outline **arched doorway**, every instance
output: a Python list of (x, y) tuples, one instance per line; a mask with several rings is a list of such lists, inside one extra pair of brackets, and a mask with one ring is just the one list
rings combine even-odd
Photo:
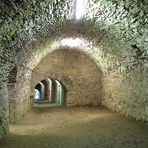
[[(57, 92), (54, 99), (55, 99), (57, 94), (61, 91), (61, 95), (63, 89), (58, 89), (62, 83), (65, 87), (66, 89), (66, 106), (88, 105), (100, 105), (101, 103), (103, 89), (102, 78), (103, 76), (101, 71), (97, 64), (90, 58), (90, 56), (80, 51), (76, 48), (71, 48), (73, 49), (66, 47), (56, 50), (43, 58), (33, 71), (32, 76), (32, 84), (34, 87), (34, 84), (39, 82), (39, 81), (45, 77), (52, 78), (52, 88), (54, 89), (53, 93)], [(56, 99), (59, 100), (58, 104), (60, 101), (60, 99)], [(52, 101), (53, 103), (53, 98)]]
[(45, 103), (46, 105), (48, 104), (50, 106), (63, 106), (65, 101), (65, 93), (63, 85), (58, 80), (49, 78), (47, 77), (48, 78), (44, 79), (37, 84), (34, 88), (34, 92), (33, 101), (35, 104), (41, 104)]

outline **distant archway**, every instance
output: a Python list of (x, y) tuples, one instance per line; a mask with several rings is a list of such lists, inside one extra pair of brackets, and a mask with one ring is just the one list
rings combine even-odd
[[(52, 78), (52, 87), (54, 90), (53, 92), (55, 97), (53, 99), (57, 98), (59, 105), (63, 102), (57, 97), (62, 95), (63, 89), (60, 89), (62, 85), (65, 86), (66, 90), (66, 101), (66, 106), (87, 105), (100, 105), (101, 103), (103, 88), (102, 79), (103, 75), (102, 72), (99, 67), (93, 59), (88, 55), (83, 52), (79, 51), (79, 49), (75, 48), (63, 47), (63, 48), (56, 50), (43, 58), (33, 71), (32, 76), (32, 85), (33, 85), (45, 77)], [(58, 92), (58, 95), (57, 94), (54, 93)]]
[(44, 79), (37, 84), (34, 88), (34, 95), (33, 97), (34, 103), (43, 103), (60, 106), (64, 105), (65, 100), (64, 96), (65, 98), (65, 93), (63, 85), (57, 80), (55, 79), (45, 78), (47, 79)]
[(64, 92), (63, 88), (61, 84), (58, 80), (54, 80), (56, 85), (55, 88), (55, 103), (59, 105), (63, 105), (64, 101)]

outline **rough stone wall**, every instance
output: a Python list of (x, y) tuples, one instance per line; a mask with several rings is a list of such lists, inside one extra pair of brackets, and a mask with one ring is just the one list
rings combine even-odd
[(32, 80), (32, 87), (34, 88), (36, 84), (46, 77), (48, 77), (52, 79), (56, 79), (60, 81), (65, 86), (66, 92), (66, 106), (87, 105), (98, 105), (101, 103), (102, 93), (102, 87), (103, 89), (102, 82), (102, 74), (100, 70), (94, 61), (88, 56), (81, 52), (76, 49), (70, 49), (65, 47), (65, 48), (60, 49), (51, 53), (44, 58), (37, 66), (33, 71)]
[[(56, 0), (52, 1), (48, 0), (44, 1), (32, 1), (28, 0), (18, 1), (7, 0), (9, 1), (1, 0), (0, 5), (0, 64), (0, 76), (1, 96), (0, 100), (5, 99), (6, 103), (9, 99), (4, 96), (8, 97), (8, 93), (3, 88), (3, 84), (6, 85), (8, 78), (9, 73), (17, 64), (18, 70), (17, 82), (13, 88), (9, 87), (9, 92), (15, 90), (15, 103), (11, 105), (16, 107), (14, 112), (18, 114), (15, 115), (16, 120), (19, 120), (21, 116), (22, 116), (29, 106), (30, 98), (30, 86), (29, 88), (30, 83), (29, 79), (31, 79), (30, 71), (31, 70), (23, 67), (27, 67), (27, 62), (35, 53), (34, 49), (28, 50), (29, 43), (36, 40), (40, 43), (40, 39), (49, 31), (53, 32), (52, 27), (55, 26), (60, 25), (61, 22), (70, 17), (70, 11), (71, 13), (70, 5), (69, 1), (60, 1)], [(7, 111), (8, 109), (5, 104), (1, 100), (0, 123), (0, 137), (4, 137), (6, 133), (7, 126), (8, 117), (5, 116), (5, 111), (7, 115)], [(11, 95), (10, 98), (14, 98)]]
[(30, 91), (31, 87), (31, 72), (33, 72), (29, 69), (24, 68), (26, 67), (18, 67), (18, 71), (16, 80), (17, 82), (15, 86), (15, 109), (14, 109), (16, 113), (15, 116), (16, 116), (16, 120), (15, 122), (19, 121), (24, 115), (31, 107)]
[[(148, 13), (148, 2), (145, 0), (119, 0), (89, 0), (86, 14), (83, 20), (71, 20), (71, 1), (69, 0), (62, 1), (57, 0), (53, 1), (47, 0), (43, 1), (29, 0), (16, 1), (8, 0), (1, 0), (0, 7), (0, 96), (0, 104), (1, 108), (0, 115), (0, 137), (4, 136), (5, 131), (7, 131), (7, 116), (8, 104), (6, 103), (8, 98), (7, 85), (7, 81), (9, 73), (15, 66), (20, 67), (18, 73), (16, 87), (16, 95), (18, 99), (20, 95), (22, 101), (16, 102), (22, 107), (24, 103), (29, 104), (29, 87), (28, 87), (31, 74), (30, 70), (32, 70), (49, 51), (48, 51), (52, 44), (52, 41), (61, 39), (65, 37), (80, 37), (93, 42), (87, 49), (82, 46), (82, 50), (90, 55), (96, 61), (97, 65), (100, 65), (105, 77), (104, 81), (106, 88), (106, 95), (104, 100), (104, 104), (113, 109), (137, 118), (138, 119), (143, 119), (147, 120), (147, 105), (148, 107), (147, 98), (147, 89), (144, 82), (145, 80), (147, 83), (148, 55)], [(135, 89), (147, 101), (138, 107), (140, 115), (138, 113), (138, 109), (135, 114), (134, 107), (130, 101), (125, 101), (124, 105), (120, 103), (123, 98), (126, 97), (138, 106), (139, 103), (136, 96)], [(128, 79), (133, 79), (130, 85), (133, 88), (128, 92), (128, 96), (122, 96), (121, 91), (126, 92), (126, 87), (128, 88)], [(117, 79), (125, 86), (118, 89), (118, 94), (111, 88), (114, 86), (119, 86)], [(109, 101), (109, 95), (112, 89), (112, 93), (111, 97), (113, 101)], [(139, 74), (138, 78), (141, 80), (135, 79), (135, 73)], [(116, 72), (117, 78), (110, 77)], [(112, 85), (108, 85), (107, 80), (108, 78)], [(25, 109), (18, 107), (17, 111)], [(143, 91), (138, 90), (140, 85)], [(27, 95), (28, 101), (24, 101)], [(113, 84), (112, 80), (116, 79)], [(22, 117), (21, 113), (18, 117)], [(127, 111), (125, 106), (128, 106)], [(145, 107), (146, 113), (144, 110)]]
[[(107, 1), (102, 0), (94, 1), (92, 0), (88, 2), (86, 18), (91, 21), (94, 21), (94, 26), (97, 25), (100, 27), (100, 30), (104, 30), (109, 33), (111, 37), (117, 39), (117, 46), (119, 42), (126, 44), (123, 48), (118, 47), (111, 51), (113, 54), (119, 52), (119, 59), (117, 60), (110, 56), (107, 60), (108, 69), (105, 77), (104, 78), (104, 85), (105, 95), (103, 103), (106, 106), (112, 109), (132, 117), (139, 119), (148, 120), (148, 110), (147, 112), (148, 104), (148, 100), (147, 96), (148, 92), (147, 86), (148, 78), (148, 33), (148, 2), (146, 1), (135, 0), (131, 1), (126, 0), (116, 1), (111, 0)], [(111, 60), (114, 63), (109, 64)], [(111, 45), (111, 43), (108, 44)]]
[(128, 116), (131, 116), (137, 119), (147, 120), (148, 122), (148, 101), (147, 97), (148, 93), (148, 85), (147, 87), (148, 81), (148, 77), (147, 72), (143, 72), (135, 71), (135, 72), (128, 74), (125, 75), (127, 76), (124, 76), (118, 73), (114, 72), (115, 73), (110, 73), (104, 80), (105, 96), (103, 101), (103, 105), (107, 106), (113, 110), (114, 110)]
[(15, 108), (16, 110), (16, 105), (15, 101), (16, 103), (15, 96), (16, 92), (15, 89), (15, 85), (17, 84), (13, 83), (9, 83), (11, 84), (8, 84), (7, 88), (8, 87), (9, 104), (9, 122), (14, 123), (16, 122), (16, 113), (17, 115)]
[(9, 112), (8, 99), (8, 92), (7, 87), (5, 83), (2, 83), (1, 88), (3, 89), (3, 93), (1, 90), (0, 93), (0, 139), (5, 137), (8, 131), (9, 119), (8, 121), (9, 116)]
[(8, 101), (9, 105), (9, 122), (13, 122), (12, 123), (14, 122), (16, 118), (15, 117), (16, 112), (15, 112), (14, 108), (16, 108), (15, 101), (15, 92), (16, 94), (15, 89), (16, 81), (17, 71), (17, 67), (15, 67), (9, 72), (7, 86), (8, 90), (9, 102)]
[(132, 51), (136, 56), (136, 50), (140, 49), (139, 50), (139, 55), (141, 50), (142, 56), (146, 55), (148, 47), (146, 46), (148, 43), (147, 44), (148, 37), (147, 39), (148, 31), (147, 32), (148, 24), (148, 13), (147, 15), (148, 9), (148, 1), (144, 0), (145, 1), (137, 0), (131, 0), (133, 1), (127, 0), (119, 0), (121, 1), (113, 0), (97, 0), (99, 1), (94, 0), (90, 0), (89, 2), (88, 0), (88, 7), (86, 10), (86, 15), (85, 17), (89, 20), (91, 20), (95, 22), (93, 23), (99, 25), (101, 29), (108, 31), (113, 37), (126, 42), (126, 44), (133, 45), (134, 45), (139, 48)]

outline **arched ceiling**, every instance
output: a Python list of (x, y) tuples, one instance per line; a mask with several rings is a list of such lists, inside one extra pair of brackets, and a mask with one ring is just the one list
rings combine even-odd
[[(148, 34), (147, 30), (148, 26), (147, 24), (148, 18), (147, 9), (148, 11), (148, 2), (146, 1), (135, 0), (131, 1), (127, 0), (118, 1), (114, 0), (88, 0), (87, 4), (87, 8), (85, 13), (82, 19), (77, 20), (72, 16), (73, 8), (73, 4), (71, 0), (50, 0), (38, 1), (34, 0), (30, 1), (22, 0), (17, 1), (15, 0), (10, 0), (6, 1), (2, 0), (0, 5), (1, 11), (0, 10), (1, 18), (0, 24), (1, 26), (0, 44), (1, 50), (0, 49), (1, 57), (1, 65), (3, 73), (10, 69), (15, 65), (19, 66), (29, 64), (34, 59), (39, 59), (43, 57), (49, 48), (53, 47), (52, 43), (58, 42), (65, 38), (79, 38), (87, 40), (87, 42), (91, 42), (91, 44), (86, 44), (87, 48), (90, 47), (88, 51), (89, 53), (96, 54), (96, 59), (99, 59), (98, 53), (99, 53), (101, 49), (102, 54), (102, 58), (106, 61), (105, 65), (109, 64), (111, 65), (128, 67), (128, 69), (134, 69), (138, 67), (147, 68), (148, 46)], [(32, 65), (35, 65), (33, 62)], [(32, 69), (33, 67), (29, 67)]]
[[(148, 58), (148, 0), (88, 0), (87, 4), (87, 8), (82, 19), (76, 20), (73, 14), (74, 6), (72, 0), (1, 0), (0, 3), (0, 93), (1, 97), (0, 102), (0, 127), (2, 127), (2, 135), (0, 132), (0, 138), (4, 136), (3, 132), (7, 133), (8, 104), (7, 106), (8, 101), (7, 82), (9, 74), (15, 66), (17, 73), (17, 81), (19, 82), (15, 88), (17, 90), (15, 96), (17, 98), (22, 98), (21, 102), (27, 102), (25, 98), (29, 98), (30, 88), (31, 73), (34, 68), (40, 61), (45, 56), (54, 50), (62, 48), (61, 42), (65, 39), (69, 38), (72, 39), (81, 39), (85, 41), (84, 44), (75, 47), (75, 48), (84, 52), (94, 59), (104, 73), (114, 72), (120, 72), (121, 76), (125, 75), (129, 72), (133, 77), (133, 79), (122, 79), (129, 81), (123, 84), (123, 81), (119, 79), (115, 80), (120, 83), (113, 83), (116, 81), (107, 81), (107, 84), (111, 83), (117, 87), (112, 90), (109, 86), (105, 86), (107, 90), (107, 95), (110, 99), (105, 104), (111, 108), (117, 108), (123, 113), (139, 119), (147, 119), (147, 84)], [(20, 110), (18, 117), (23, 115), (23, 109), (21, 103), (16, 110)], [(138, 76), (133, 76), (137, 72)], [(120, 94), (116, 94), (117, 90)], [(113, 94), (112, 98), (110, 94)]]

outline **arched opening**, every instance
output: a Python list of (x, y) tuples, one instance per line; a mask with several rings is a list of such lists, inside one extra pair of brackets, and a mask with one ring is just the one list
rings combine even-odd
[(34, 100), (41, 100), (41, 83), (39, 83), (35, 86), (34, 93)]
[(48, 82), (44, 79), (39, 83), (43, 84), (43, 88), (42, 92), (43, 90), (42, 96), (43, 94), (42, 99), (44, 100), (48, 100), (48, 95), (49, 97), (48, 92), (48, 87), (49, 89)]
[(40, 91), (39, 90), (35, 88), (34, 91), (34, 100), (39, 100), (40, 98)]
[(33, 95), (34, 106), (40, 106), (36, 104), (45, 104), (49, 106), (63, 106), (65, 101), (65, 95), (66, 91), (64, 91), (64, 89), (63, 85), (59, 81), (55, 79), (51, 79), (47, 77), (48, 78), (44, 79), (37, 84), (34, 88), (34, 97)]
[[(63, 102), (66, 106), (93, 105), (100, 105), (101, 103), (103, 89), (102, 78), (103, 76), (101, 71), (97, 64), (90, 57), (90, 56), (81, 51), (77, 48), (74, 48), (64, 47), (59, 49), (58, 49), (44, 57), (36, 67), (33, 71), (32, 76), (32, 86), (33, 86), (46, 76), (46, 83), (49, 79), (48, 88), (48, 96), (46, 101), (58, 104), (63, 104)], [(65, 96), (65, 89), (66, 91), (66, 100), (64, 96)]]

